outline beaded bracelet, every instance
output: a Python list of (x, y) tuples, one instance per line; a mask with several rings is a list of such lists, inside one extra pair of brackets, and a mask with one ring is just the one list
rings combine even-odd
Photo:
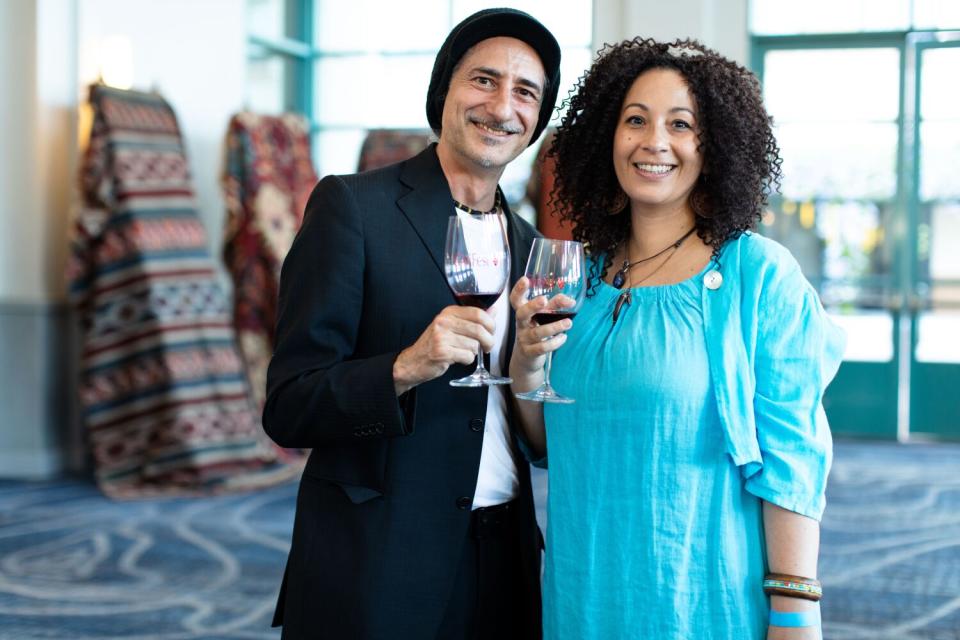
[(787, 627), (791, 628), (819, 626), (821, 621), (819, 605), (816, 608), (802, 612), (780, 612), (770, 608), (770, 617), (769, 624), (772, 626)]
[(822, 596), (822, 587), (819, 580), (785, 574), (766, 574), (763, 583), (763, 591), (768, 595), (777, 595), (810, 600), (815, 602), (820, 600)]

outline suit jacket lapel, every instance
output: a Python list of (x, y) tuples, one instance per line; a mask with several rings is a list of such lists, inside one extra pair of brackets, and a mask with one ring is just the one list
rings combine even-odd
[(436, 145), (432, 144), (425, 150), (405, 163), (400, 175), (400, 181), (412, 190), (396, 201), (398, 206), (420, 238), (443, 277), (445, 278), (444, 260), (447, 220), (453, 213), (452, 196), (436, 154)]

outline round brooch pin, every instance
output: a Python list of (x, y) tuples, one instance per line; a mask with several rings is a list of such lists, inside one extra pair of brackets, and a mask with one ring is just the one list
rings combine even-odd
[(716, 270), (711, 270), (704, 275), (704, 283), (707, 288), (711, 290), (716, 290), (722, 285), (723, 279), (722, 274)]

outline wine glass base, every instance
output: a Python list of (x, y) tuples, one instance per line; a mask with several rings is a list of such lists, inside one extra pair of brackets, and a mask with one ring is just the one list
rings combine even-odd
[(455, 387), (478, 387), (498, 385), (507, 385), (513, 382), (511, 378), (494, 376), (486, 372), (479, 374), (475, 373), (469, 376), (450, 381), (449, 385)]
[(572, 398), (567, 397), (556, 393), (551, 387), (541, 386), (529, 392), (519, 393), (513, 395), (518, 399), (537, 402), (563, 404), (571, 404), (576, 401)]

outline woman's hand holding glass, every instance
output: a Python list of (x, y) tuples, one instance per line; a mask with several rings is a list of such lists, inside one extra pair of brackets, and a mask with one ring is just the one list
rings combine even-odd
[(533, 320), (536, 315), (565, 309), (575, 305), (575, 300), (561, 294), (552, 298), (542, 295), (532, 299), (528, 298), (529, 280), (525, 276), (516, 283), (510, 295), (510, 301), (515, 311), (516, 321), (516, 342), (511, 361), (511, 375), (514, 379), (513, 388), (518, 391), (527, 391), (542, 385), (546, 355), (556, 350), (566, 342), (566, 331), (572, 327), (572, 319), (565, 319), (542, 325)]
[[(550, 383), (551, 354), (566, 341), (565, 331), (572, 327), (572, 320), (581, 305), (585, 292), (583, 246), (578, 242), (537, 238), (533, 243), (524, 276), (511, 292), (511, 303), (516, 311), (517, 329), (517, 341), (510, 371), (517, 377), (513, 386), (516, 398), (538, 402), (571, 403), (575, 400), (556, 393)], [(538, 379), (542, 380), (538, 387), (534, 382)]]

